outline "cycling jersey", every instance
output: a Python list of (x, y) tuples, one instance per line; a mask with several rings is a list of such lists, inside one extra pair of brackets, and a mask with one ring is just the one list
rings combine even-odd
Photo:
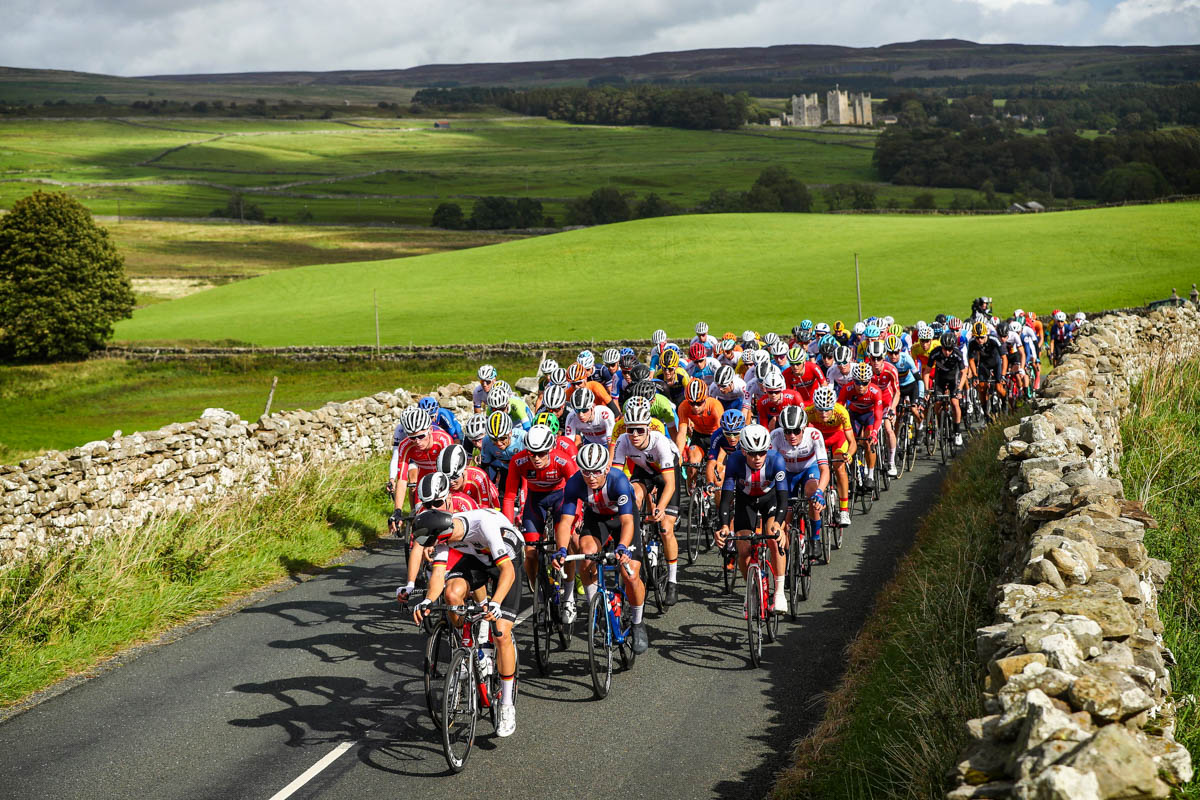
[[(478, 413), (486, 406), (486, 399), (490, 389), (485, 389), (481, 383), (476, 385), (472, 392), (472, 398), (474, 410)], [(495, 385), (493, 381), (493, 386)]]
[(751, 496), (762, 496), (772, 491), (782, 492), (786, 499), (786, 465), (782, 456), (774, 450), (769, 450), (763, 466), (756, 470), (750, 468), (746, 461), (745, 453), (739, 450), (730, 455), (726, 463), (725, 477), (722, 487), (722, 510), (726, 505), (726, 494), (730, 495), (729, 500), (733, 499), (732, 495), (736, 493)]
[(745, 386), (744, 394), (746, 399), (752, 409), (756, 404), (763, 394), (763, 389), (759, 381), (755, 370), (750, 369), (745, 372), (744, 378)]
[(840, 365), (835, 364), (826, 371), (826, 379), (828, 383), (834, 386), (835, 390), (839, 391), (844, 387), (853, 383), (853, 365), (848, 365), (850, 369), (843, 371)]
[(931, 341), (927, 343), (919, 340), (912, 346), (911, 355), (913, 359), (918, 365), (923, 373), (929, 373), (931, 355), (940, 347), (940, 342)]
[(660, 394), (656, 394), (651, 404), (650, 411), (652, 418), (659, 420), (668, 429), (676, 427), (678, 423), (678, 419), (675, 406), (669, 399)]
[(722, 365), (718, 359), (711, 357), (707, 357), (693, 361), (689, 364), (686, 371), (690, 378), (695, 379), (701, 379), (706, 383), (712, 380), (718, 370)]
[(525, 430), (516, 427), (512, 433), (509, 445), (502, 449), (498, 447), (494, 439), (489, 436), (483, 437), (481, 462), (488, 471), (491, 477), (495, 478), (497, 470), (507, 470), (511, 458), (518, 452), (524, 449)]
[(809, 360), (800, 365), (790, 367), (783, 373), (787, 388), (794, 390), (799, 394), (803, 405), (811, 403), (813, 394), (817, 388), (825, 383), (826, 379), (824, 372), (815, 361)]
[[(471, 497), (463, 493), (452, 491), (446, 501), (445, 505), (440, 509), (452, 514), (477, 509), (481, 507), (479, 503)], [(426, 505), (418, 502), (414, 510), (414, 514), (418, 514), (427, 509)]]
[(603, 384), (594, 380), (589, 380), (585, 382), (577, 384), (571, 384), (567, 393), (569, 395), (576, 389), (581, 387), (586, 388), (593, 394), (594, 399), (593, 404), (598, 407), (605, 406), (613, 402), (613, 396)]
[(439, 428), (434, 427), (430, 431), (429, 438), (422, 441), (428, 445), (423, 449), (419, 448), (416, 441), (412, 439), (405, 439), (399, 443), (393, 455), (391, 474), (397, 478), (402, 478), (406, 480), (410, 464), (418, 466), (418, 479), (437, 470), (437, 460), (442, 450), (454, 443), (450, 435)]
[(468, 465), (463, 474), (463, 486), (457, 491), (469, 497), (480, 507), (495, 507), (499, 505), (498, 491), (494, 483), (482, 469), (472, 465)]
[(677, 406), (684, 399), (687, 385), (691, 379), (687, 372), (681, 367), (676, 367), (674, 381), (669, 383), (662, 377), (658, 377), (654, 382), (659, 393), (665, 395), (671, 403)]
[(758, 401), (756, 410), (758, 423), (766, 427), (771, 428), (782, 409), (788, 406), (803, 406), (804, 404), (799, 393), (793, 390), (785, 389), (773, 398), (765, 393)]
[(689, 350), (691, 344), (702, 343), (705, 347), (708, 355), (712, 355), (717, 349), (719, 345), (719, 341), (710, 333), (703, 336), (694, 336), (689, 343)]
[(459, 541), (436, 544), (432, 560), (434, 564), (446, 564), (449, 568), (454, 565), (448, 563), (451, 553), (475, 558), (488, 567), (512, 560), (520, 547), (521, 536), (500, 512), (490, 508), (455, 513), (453, 518), (463, 520), (467, 526), (466, 534)]
[(1001, 366), (1004, 353), (1002, 345), (995, 339), (987, 338), (981, 346), (978, 340), (973, 340), (968, 347), (968, 358), (975, 364), (977, 373), (992, 372), (998, 372)]
[(506, 517), (515, 521), (514, 512), (515, 501), (520, 490), (527, 486), (529, 493), (543, 494), (557, 491), (563, 488), (567, 479), (577, 471), (575, 460), (556, 447), (550, 454), (547, 464), (540, 468), (533, 466), (533, 456), (525, 449), (513, 457), (510, 463), (505, 486), (502, 511)]
[(801, 432), (800, 442), (795, 445), (790, 444), (783, 429), (778, 428), (771, 432), (771, 448), (783, 458), (787, 472), (792, 473), (803, 472), (811, 467), (828, 463), (827, 451), (822, 433), (814, 427), (806, 426)]
[[(615, 444), (616, 440), (625, 432), (626, 424), (623, 418), (615, 423), (611, 436), (611, 441)], [(649, 426), (651, 430), (665, 435), (667, 429), (661, 420), (652, 417)]]
[(716, 459), (722, 451), (727, 457), (738, 448), (738, 444), (733, 443), (728, 440), (724, 432), (722, 432), (711, 437), (710, 446), (707, 453), (707, 460), (711, 461)]
[(510, 398), (508, 412), (509, 416), (516, 425), (520, 425), (523, 429), (528, 430), (532, 425), (531, 417), (527, 403), (521, 398), (515, 395)]
[(679, 455), (673, 443), (663, 434), (653, 431), (649, 431), (647, 446), (643, 449), (638, 448), (631, 443), (628, 434), (622, 434), (618, 440), (613, 457), (613, 465), (619, 468), (629, 466), (638, 468), (650, 473), (663, 473), (676, 467), (679, 462)]
[(873, 363), (874, 371), (872, 379), (872, 384), (880, 389), (883, 396), (883, 401), (885, 409), (889, 408), (892, 400), (898, 392), (899, 386), (898, 374), (895, 366), (884, 360), (876, 366)]
[(607, 406), (597, 405), (591, 411), (591, 421), (586, 423), (581, 420), (577, 412), (571, 410), (568, 414), (564, 432), (567, 437), (581, 436), (585, 443), (598, 443), (607, 447), (611, 439), (616, 421), (612, 411)]
[(692, 431), (705, 435), (711, 435), (719, 429), (721, 417), (725, 410), (722, 404), (713, 397), (706, 397), (699, 409), (690, 401), (685, 401), (679, 405), (679, 415), (680, 427), (686, 424), (690, 425)]
[(965, 367), (965, 362), (957, 348), (939, 348), (931, 356), (931, 368), (935, 385), (947, 390), (956, 387), (961, 374)]
[(582, 473), (576, 473), (566, 484), (562, 509), (563, 516), (578, 516), (586, 509), (601, 516), (608, 517), (635, 513), (635, 494), (631, 483), (622, 470), (614, 467), (609, 469), (605, 483), (599, 489), (593, 490), (588, 486)]
[(733, 409), (742, 409), (745, 403), (746, 389), (746, 384), (743, 379), (735, 375), (728, 392), (724, 391), (713, 383), (709, 383), (709, 395), (719, 401), (726, 410)]
[(857, 385), (846, 386), (841, 391), (838, 400), (855, 418), (861, 419), (868, 415), (873, 415), (873, 419), (869, 424), (872, 429), (878, 429), (883, 417), (884, 406), (882, 393), (877, 386), (872, 383), (867, 385), (865, 392), (859, 393)]
[(897, 374), (899, 386), (907, 386), (916, 381), (919, 373), (919, 368), (909, 353), (900, 351), (898, 360), (888, 362), (895, 370)]
[(852, 431), (850, 416), (848, 411), (844, 405), (837, 402), (830, 413), (831, 417), (827, 422), (825, 418), (825, 413), (810, 405), (806, 410), (809, 426), (819, 431), (824, 439), (827, 451), (834, 451), (842, 444), (847, 441), (846, 433)]

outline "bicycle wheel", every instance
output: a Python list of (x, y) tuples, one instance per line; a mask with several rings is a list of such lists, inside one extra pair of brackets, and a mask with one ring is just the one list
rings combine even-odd
[(457, 773), (462, 771), (472, 746), (479, 714), (478, 697), (475, 674), (474, 655), (470, 649), (460, 648), (455, 650), (446, 672), (441, 723), (442, 740), (445, 758), (451, 771)]
[(897, 466), (897, 479), (902, 476), (905, 470), (905, 456), (907, 448), (908, 436), (908, 415), (905, 413), (897, 423), (896, 438), (896, 452), (899, 459)]
[(746, 601), (748, 641), (752, 666), (760, 666), (762, 651), (763, 623), (761, 601), (761, 578), (757, 564), (750, 564), (746, 576), (745, 597)]
[(732, 593), (735, 586), (738, 573), (737, 567), (736, 556), (730, 557), (722, 550), (720, 553), (722, 564), (722, 573), (724, 586), (724, 590), (726, 594)]
[[(550, 598), (552, 602), (550, 606), (556, 613), (561, 611), (562, 605), (570, 597), (578, 606), (578, 598), (574, 595), (575, 585), (573, 580), (565, 583), (555, 578), (549, 586), (551, 593)], [(561, 621), (561, 613), (556, 617), (551, 616), (552, 622), (557, 623), (553, 626), (557, 630), (560, 646), (564, 652), (570, 649), (571, 643), (574, 636), (576, 621), (565, 623)], [(557, 592), (557, 602), (553, 602), (555, 598), (553, 592)]]
[(597, 592), (592, 598), (588, 607), (588, 647), (589, 665), (594, 694), (597, 699), (604, 699), (609, 693), (611, 687), (613, 664), (611, 644), (612, 640), (609, 616), (606, 606), (606, 593)]
[(886, 446), (884, 442), (883, 432), (881, 429), (880, 436), (876, 443), (876, 459), (878, 480), (882, 485), (882, 490), (888, 490), (890, 479), (885, 466), (888, 462), (886, 458)]
[(685, 542), (686, 546), (687, 563), (690, 565), (694, 563), (695, 557), (699, 553), (701, 540), (703, 536), (702, 527), (702, 508), (701, 491), (698, 487), (697, 490), (689, 494), (688, 503), (687, 530)]
[(540, 565), (535, 575), (536, 587), (534, 597), (533, 614), (533, 641), (535, 662), (541, 675), (548, 674), (551, 658), (551, 641), (557, 622), (553, 617), (559, 606), (552, 602), (551, 593), (552, 589), (545, 567)]
[[(772, 610), (767, 613), (766, 624), (767, 642), (775, 642), (778, 638), (778, 632), (780, 621), (782, 614)], [(776, 578), (769, 564), (767, 564), (763, 576), (764, 585), (763, 590), (766, 597), (773, 597), (775, 589)]]
[(790, 620), (794, 621), (796, 617), (796, 607), (799, 601), (807, 598), (807, 588), (800, 574), (800, 567), (802, 556), (799, 550), (800, 540), (799, 530), (793, 524), (788, 530), (789, 544), (786, 561), (786, 573), (785, 580), (788, 589), (789, 611)]
[(905, 452), (906, 469), (911, 472), (915, 467), (918, 445), (918, 433), (916, 419), (914, 415), (910, 414), (907, 421), (908, 437), (907, 446)]
[(881, 498), (880, 491), (880, 487), (881, 475), (884, 471), (882, 464), (882, 460), (877, 451), (876, 468), (872, 471), (871, 482), (871, 490), (873, 495), (873, 499), (877, 501)]
[(856, 458), (855, 467), (857, 476), (858, 494), (863, 514), (868, 513), (873, 505), (874, 499), (871, 482), (866, 480), (862, 470), (865, 470), (865, 456), (860, 458)]
[[(661, 615), (665, 608), (664, 600), (665, 588), (666, 562), (661, 539), (658, 533), (657, 523), (649, 523), (644, 531), (646, 538), (645, 548), (649, 559), (643, 563), (643, 573), (645, 577), (648, 593), (652, 596), (656, 610)], [(660, 570), (664, 580), (659, 581)]]
[(840, 510), (840, 501), (836, 490), (832, 485), (826, 489), (826, 522), (824, 526), (831, 539), (831, 546), (835, 549), (840, 549), (842, 544), (842, 529), (838, 521), (838, 517)]
[(714, 546), (714, 523), (715, 509), (713, 505), (713, 497), (706, 492), (701, 507), (701, 517), (702, 543), (705, 552), (708, 552)]
[(938, 428), (938, 445), (941, 461), (944, 466), (948, 460), (950, 436), (949, 430), (951, 422), (949, 412), (945, 410), (939, 413)]
[(631, 629), (632, 625), (631, 621), (632, 613), (631, 605), (623, 590), (619, 588), (614, 590), (621, 609), (619, 625), (622, 639), (619, 649), (622, 669), (627, 670), (633, 667), (636, 660), (636, 654), (632, 649)]
[(423, 680), (427, 707), (435, 724), (440, 725), (442, 709), (442, 696), (446, 668), (453, 653), (453, 635), (448, 623), (442, 618), (427, 639), (423, 668)]

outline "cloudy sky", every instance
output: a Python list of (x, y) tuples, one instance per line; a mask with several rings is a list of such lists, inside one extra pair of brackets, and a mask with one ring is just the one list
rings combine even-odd
[(988, 43), (1089, 44), (1200, 44), (1200, 0), (840, 0), (589, 0), (333, 0), (6, 0), (0, 32), (0, 65), (78, 70), (128, 76), (177, 73), (402, 68), (424, 64), (614, 56), (696, 48), (811, 43), (869, 46), (925, 38), (959, 38)]

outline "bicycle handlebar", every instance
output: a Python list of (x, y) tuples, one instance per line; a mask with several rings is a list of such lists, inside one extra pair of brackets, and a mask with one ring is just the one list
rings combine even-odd
[[(590, 561), (598, 564), (602, 563), (607, 566), (614, 566), (618, 563), (615, 553), (608, 552), (609, 553), (578, 554), (567, 555), (562, 559), (564, 563), (576, 561)], [(628, 564), (624, 564), (624, 570), (629, 577), (633, 577), (633, 570)], [(558, 569), (560, 579), (565, 578), (565, 571)]]
[[(434, 603), (427, 607), (428, 612), (439, 612), (444, 611), (464, 616), (472, 622), (482, 619), (489, 611), (488, 606), (472, 602), (462, 605), (457, 605), (442, 603)], [(515, 620), (517, 615), (500, 609), (499, 615), (505, 618)]]

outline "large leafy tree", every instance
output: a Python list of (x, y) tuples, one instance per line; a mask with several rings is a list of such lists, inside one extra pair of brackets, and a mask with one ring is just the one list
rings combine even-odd
[(131, 316), (135, 301), (121, 258), (106, 229), (96, 225), (87, 209), (66, 194), (37, 192), (16, 202), (9, 213), (0, 218), (0, 357), (9, 360), (59, 360), (83, 357), (102, 346), (111, 335), (114, 321)]

